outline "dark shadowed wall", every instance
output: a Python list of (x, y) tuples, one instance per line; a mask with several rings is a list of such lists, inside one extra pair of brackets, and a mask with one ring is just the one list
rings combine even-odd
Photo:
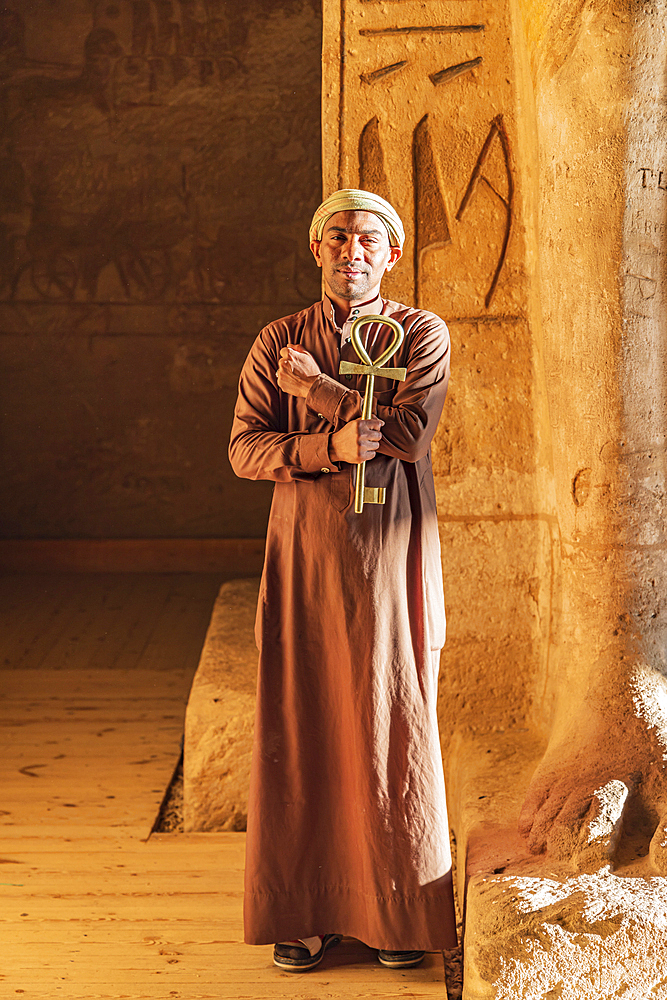
[(269, 485), (238, 482), (227, 463), (226, 450), (240, 366), (257, 332), (267, 321), (303, 307), (319, 296), (319, 275), (306, 246), (308, 222), (320, 195), (320, 67), (321, 21), (319, 0), (12, 0), (0, 6), (0, 328), (3, 472), (0, 490), (0, 531), (3, 537), (235, 537), (263, 535), (270, 496)]

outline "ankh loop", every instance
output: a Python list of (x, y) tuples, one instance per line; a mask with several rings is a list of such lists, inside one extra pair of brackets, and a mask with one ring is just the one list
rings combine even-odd
[[(362, 364), (340, 361), (339, 374), (367, 374), (367, 379), (362, 409), (362, 419), (369, 420), (372, 416), (374, 381), (376, 376), (402, 381), (406, 380), (407, 372), (405, 368), (388, 369), (382, 366), (394, 355), (404, 340), (404, 329), (396, 320), (380, 315), (367, 315), (356, 318), (351, 326), (351, 341)], [(375, 323), (388, 325), (394, 332), (394, 337), (389, 347), (374, 361), (369, 356), (360, 338), (361, 327)], [(355, 490), (355, 513), (362, 513), (364, 503), (385, 504), (386, 489), (382, 487), (376, 488), (365, 487), (365, 461), (357, 466), (357, 474)]]

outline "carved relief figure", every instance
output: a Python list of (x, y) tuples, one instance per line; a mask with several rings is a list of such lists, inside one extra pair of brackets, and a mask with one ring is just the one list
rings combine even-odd
[(425, 115), (415, 128), (413, 139), (413, 180), (415, 191), (414, 252), (415, 302), (419, 304), (421, 300), (419, 282), (422, 271), (422, 258), (427, 251), (445, 246), (451, 242), (450, 227), (443, 192), (443, 185), (438, 162), (434, 151), (428, 123), (428, 115)]
[[(489, 272), (485, 287), (478, 284), (476, 308), (489, 309), (505, 266), (512, 228), (512, 168), (508, 135), (498, 114), (487, 126), (487, 134), (476, 164), (472, 162), (463, 193), (457, 194), (460, 178), (441, 174), (444, 164), (458, 163), (457, 149), (443, 145), (441, 119), (435, 109), (447, 106), (447, 89), (464, 80), (474, 89), (476, 71), (485, 64), (482, 54), (442, 66), (442, 49), (433, 47), (433, 67), (430, 71), (427, 44), (433, 40), (483, 38), (486, 27), (483, 23), (439, 23), (430, 10), (420, 24), (410, 23), (395, 10), (374, 5), (370, 7), (346, 0), (344, 7), (344, 29), (358, 37), (363, 53), (357, 60), (376, 68), (352, 71), (351, 58), (343, 54), (343, 74), (351, 73), (339, 106), (339, 159), (338, 184), (343, 183), (342, 162), (347, 158), (346, 95), (353, 80), (364, 106), (376, 111), (362, 129), (359, 141), (359, 184), (379, 193), (388, 189), (386, 177), (391, 173), (394, 185), (397, 170), (404, 174), (404, 200), (412, 187), (412, 204), (406, 203), (414, 217), (414, 290), (416, 301), (421, 301), (422, 274), (427, 250), (450, 250), (428, 261), (429, 267), (442, 266), (455, 271), (461, 269), (459, 262), (480, 251), (471, 242), (471, 235), (479, 226), (479, 204), (472, 212), (468, 209), (479, 181), (495, 197), (496, 203), (484, 201), (483, 216), (492, 216), (498, 233), (497, 244), (487, 246), (488, 265), (470, 270)], [(403, 81), (418, 75), (426, 114), (416, 117), (411, 109), (397, 117), (390, 102), (386, 111), (386, 88), (397, 94)], [(405, 154), (397, 151), (401, 129), (396, 124), (413, 121), (411, 138), (412, 164), (405, 164)], [(482, 169), (488, 158), (494, 159), (497, 144), (502, 160), (502, 178), (494, 163), (493, 179)], [(367, 27), (366, 11), (371, 15), (374, 27)], [(472, 303), (456, 308), (469, 310)], [(417, 38), (421, 44), (419, 50), (414, 49)]]
[[(0, 207), (0, 297), (28, 301), (154, 301), (200, 297), (214, 301), (298, 301), (309, 296), (300, 290), (309, 280), (308, 264), (291, 235), (278, 253), (258, 261), (249, 253), (241, 276), (224, 236), (242, 210), (236, 191), (243, 171), (226, 155), (227, 129), (242, 130), (233, 94), (243, 94), (242, 59), (255, 6), (231, 14), (224, 3), (203, 3), (199, 0), (95, 0), (79, 66), (56, 56), (48, 63), (32, 59), (21, 9), (5, 9), (0, 20), (0, 117), (4, 116), (0, 165), (10, 185), (10, 164), (17, 164), (23, 178), (22, 198)], [(289, 142), (280, 116), (272, 115), (277, 148)], [(253, 170), (271, 175), (273, 168), (256, 155)], [(266, 135), (245, 136), (262, 150)], [(290, 172), (299, 186), (299, 170)]]

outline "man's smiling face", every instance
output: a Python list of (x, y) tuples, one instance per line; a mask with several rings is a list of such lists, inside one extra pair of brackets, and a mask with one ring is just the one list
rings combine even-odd
[(378, 295), (383, 274), (392, 268), (401, 255), (400, 247), (390, 247), (388, 232), (381, 220), (373, 213), (362, 211), (347, 211), (334, 214), (325, 224), (321, 241), (312, 241), (311, 249), (322, 271), (326, 290), (331, 299), (349, 303), (369, 300)]

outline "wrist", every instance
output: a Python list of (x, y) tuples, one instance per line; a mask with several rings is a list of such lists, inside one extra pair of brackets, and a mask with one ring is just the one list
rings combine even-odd
[(330, 459), (332, 463), (337, 464), (343, 460), (340, 458), (336, 449), (336, 444), (335, 440), (338, 433), (339, 432), (335, 432), (330, 435), (329, 440), (328, 450)]
[(305, 399), (307, 399), (310, 393), (311, 388), (318, 377), (318, 375), (311, 376), (305, 376), (302, 378), (303, 384), (301, 391), (301, 396)]

